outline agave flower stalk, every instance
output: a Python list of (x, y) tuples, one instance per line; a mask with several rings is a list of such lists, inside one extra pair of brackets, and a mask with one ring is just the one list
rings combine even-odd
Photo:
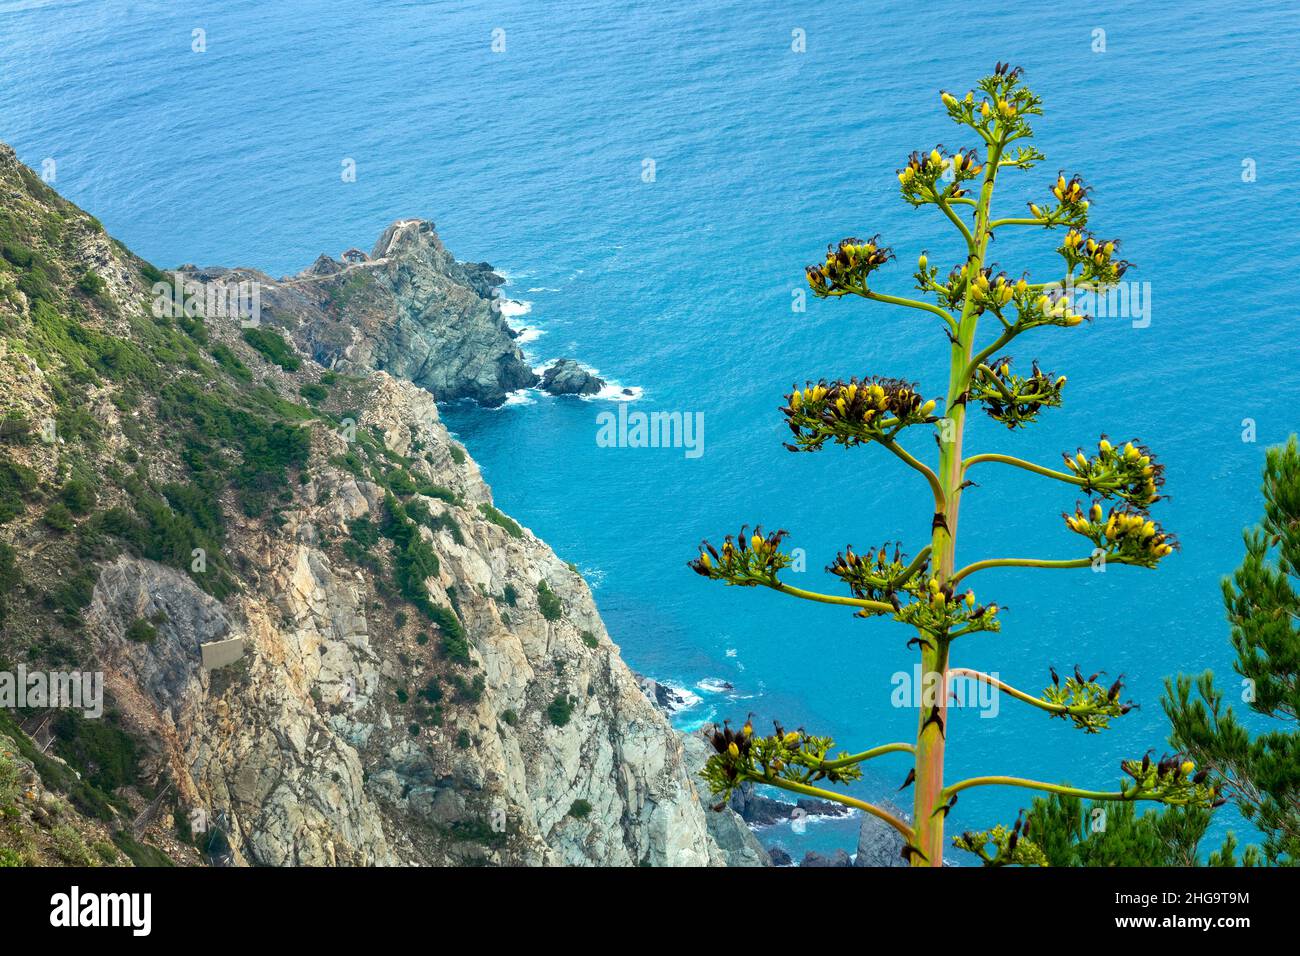
[[(773, 736), (759, 736), (748, 721), (738, 733), (727, 723), (710, 736), (715, 750), (703, 773), (713, 792), (724, 797), (745, 782), (760, 783), (844, 803), (886, 820), (905, 838), (904, 854), (913, 865), (942, 865), (945, 819), (962, 792), (975, 787), (1000, 785), (1092, 799), (1210, 805), (1220, 802), (1219, 785), (1180, 756), (1122, 761), (1125, 782), (1116, 790), (1086, 790), (1021, 777), (989, 775), (948, 783), (944, 776), (949, 690), (953, 680), (975, 680), (1094, 734), (1135, 706), (1122, 698), (1123, 677), (1105, 685), (1077, 669), (1063, 681), (1056, 670), (1040, 695), (950, 662), (955, 640), (1000, 629), (1004, 607), (977, 599), (967, 580), (989, 568), (1076, 569), (1105, 562), (1152, 569), (1178, 546), (1146, 513), (1160, 499), (1165, 471), (1148, 448), (1135, 440), (1114, 444), (1103, 434), (1096, 447), (1063, 453), (1063, 468), (1045, 466), (997, 451), (966, 456), (965, 427), (972, 403), (1015, 432), (1061, 404), (1066, 377), (1043, 371), (1034, 359), (1029, 375), (1013, 372), (1014, 358), (1003, 351), (1021, 336), (1039, 328), (1073, 329), (1088, 318), (1074, 306), (1072, 290), (1103, 291), (1117, 284), (1132, 264), (1118, 258), (1118, 240), (1096, 238), (1087, 231), (1090, 189), (1078, 175), (1056, 174), (1042, 203), (1029, 203), (1029, 215), (994, 217), (994, 193), (1002, 170), (1033, 170), (1045, 157), (1031, 145), (1030, 117), (1041, 115), (1040, 99), (1023, 84), (1021, 70), (1001, 63), (962, 98), (943, 91), (940, 98), (950, 119), (980, 140), (983, 148), (917, 150), (897, 174), (903, 199), (914, 207), (934, 207), (955, 227), (966, 248), (966, 256), (943, 276), (922, 252), (913, 276), (920, 298), (878, 291), (873, 281), (896, 257), (877, 237), (843, 239), (805, 272), (811, 289), (819, 299), (853, 296), (936, 317), (949, 343), (949, 376), (942, 398), (926, 398), (917, 383), (873, 375), (793, 386), (781, 408), (794, 439), (785, 446), (795, 453), (878, 444), (923, 478), (935, 503), (928, 539), (910, 559), (897, 544), (857, 552), (849, 545), (827, 570), (849, 589), (846, 596), (795, 588), (780, 577), (792, 560), (782, 549), (789, 532), (744, 528), (717, 547), (705, 542), (690, 566), (704, 577), (743, 587), (765, 587), (802, 600), (853, 608), (863, 618), (887, 616), (912, 628), (924, 677), (936, 690), (921, 706), (915, 740), (832, 756), (833, 740), (776, 726)], [(1066, 530), (1085, 539), (1086, 547), (1064, 557), (994, 556), (957, 564), (959, 509), (973, 469), (986, 463), (1017, 467), (1097, 497), (1063, 514)], [(1064, 229), (1061, 275), (1041, 283), (1011, 274), (989, 261), (990, 243), (999, 232), (1011, 228)], [(913, 762), (904, 784), (915, 788), (911, 822), (825, 786), (855, 781), (867, 760), (907, 754)], [(953, 842), (992, 865), (1039, 863), (1044, 859), (1019, 819), (1015, 827), (961, 835)], [(907, 431), (937, 431), (938, 457), (930, 464), (902, 444)], [(1118, 503), (1104, 511), (1102, 499)]]

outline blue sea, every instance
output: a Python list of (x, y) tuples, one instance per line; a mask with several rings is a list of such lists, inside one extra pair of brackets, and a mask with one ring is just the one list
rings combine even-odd
[[(685, 567), (698, 542), (756, 521), (788, 530), (809, 561), (797, 585), (836, 590), (822, 568), (840, 547), (901, 540), (911, 552), (928, 540), (932, 507), (921, 479), (875, 448), (790, 455), (777, 406), (793, 381), (871, 373), (907, 377), (936, 397), (946, 387), (948, 343), (927, 316), (855, 300), (794, 304), (804, 266), (842, 236), (879, 234), (899, 255), (876, 285), (906, 294), (917, 253), (945, 265), (960, 258), (953, 229), (932, 209), (913, 210), (899, 200), (895, 172), (913, 148), (970, 146), (940, 112), (939, 88), (964, 92), (999, 59), (1019, 64), (1046, 104), (1037, 142), (1049, 158), (1036, 171), (1002, 175), (999, 208), (1007, 216), (1044, 197), (1058, 170), (1081, 173), (1094, 188), (1092, 229), (1120, 239), (1150, 290), (1150, 325), (1114, 318), (1022, 336), (1012, 354), (1069, 377), (1065, 406), (1022, 433), (975, 415), (966, 446), (1049, 462), (1106, 434), (1145, 439), (1168, 465), (1167, 500), (1155, 512), (1183, 546), (1159, 571), (992, 571), (973, 579), (981, 598), (1007, 605), (1003, 632), (961, 639), (953, 663), (989, 670), (1031, 691), (1045, 685), (1048, 664), (1125, 674), (1140, 708), (1097, 737), (1005, 700), (995, 720), (955, 711), (949, 723), (948, 777), (1003, 772), (1106, 788), (1119, 783), (1119, 759), (1168, 745), (1159, 700), (1166, 675), (1213, 668), (1235, 685), (1219, 583), (1242, 556), (1241, 530), (1260, 515), (1259, 476), (1266, 448), (1300, 427), (1293, 278), (1298, 272), (1300, 30), (1292, 4), (1098, 3), (1083, 12), (1055, 3), (496, 2), (483, 3), (52, 2), (0, 2), (0, 135), (33, 168), (54, 159), (55, 186), (154, 264), (246, 265), (285, 275), (353, 245), (368, 248), (391, 219), (429, 217), (459, 259), (492, 261), (504, 274), (534, 363), (569, 355), (639, 393), (634, 410), (704, 412), (704, 451), (598, 447), (596, 417), (610, 402), (525, 396), (499, 410), (449, 406), (444, 415), (482, 465), (500, 504), (586, 573), (612, 635), (634, 669), (694, 691), (702, 702), (678, 717), (684, 727), (721, 716), (806, 726), (854, 750), (914, 735), (916, 712), (890, 706), (891, 676), (913, 666), (906, 628), (839, 609), (704, 582)], [(963, 500), (958, 564), (985, 556), (1077, 557), (1079, 546), (1059, 517), (1077, 498), (1067, 486), (987, 465)], [(983, 788), (965, 792), (949, 818), (954, 831), (1009, 820), (1030, 799), (1025, 792)], [(1053, 277), (1055, 234), (1005, 231), (994, 249), (1000, 267)], [(853, 848), (855, 824), (825, 823), (764, 834), (791, 850)], [(882, 758), (857, 789), (868, 798), (893, 792), (907, 770), (902, 759)], [(1222, 813), (1210, 843), (1239, 822)], [(696, 689), (708, 680), (729, 682), (729, 692)]]

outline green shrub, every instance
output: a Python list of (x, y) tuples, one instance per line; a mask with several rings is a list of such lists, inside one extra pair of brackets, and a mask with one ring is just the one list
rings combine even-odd
[(451, 457), (455, 464), (460, 465), (464, 465), (467, 459), (465, 451), (459, 445), (451, 444), (449, 447)]
[(503, 599), (505, 603), (512, 607), (517, 606), (518, 593), (515, 587), (511, 584), (506, 584), (503, 591)]
[(79, 834), (70, 826), (66, 824), (58, 824), (53, 827), (50, 832), (52, 847), (55, 853), (62, 861), (75, 866), (93, 866), (95, 861)]
[(299, 389), (299, 394), (304, 398), (313, 403), (325, 400), (329, 394), (328, 389), (321, 385), (313, 383), (303, 384)]
[(523, 537), (522, 526), (487, 502), (479, 504), (479, 510), (490, 522), (505, 530), (512, 537), (518, 539)]
[(466, 664), (471, 662), (469, 641), (459, 620), (451, 609), (443, 606), (432, 606), (432, 618), (442, 632), (441, 649), (449, 659)]
[(584, 644), (591, 649), (595, 649), (599, 646), (599, 642), (595, 635), (590, 631), (583, 631), (581, 634), (581, 639)]
[(37, 487), (38, 481), (36, 473), (31, 469), (12, 460), (0, 454), (0, 525), (25, 511), (26, 505), (25, 499), (31, 496)]
[(72, 514), (81, 516), (90, 512), (97, 502), (97, 496), (94, 485), (90, 481), (75, 477), (68, 480), (61, 492), (61, 496), (63, 503)]
[(450, 504), (457, 504), (460, 500), (459, 496), (449, 488), (431, 483), (422, 481), (416, 485), (415, 492), (421, 495), (441, 500)]
[(242, 335), (244, 341), (257, 351), (267, 360), (290, 372), (297, 371), (301, 366), (301, 360), (279, 332), (269, 328), (257, 327), (244, 329)]
[(14, 548), (4, 542), (0, 542), (0, 624), (6, 619), (8, 611), (8, 598), (22, 583), (22, 576), (16, 561), (16, 552)]
[(516, 726), (518, 722), (518, 715), (514, 710), (509, 708), (502, 712), (501, 717), (503, 722), (512, 727)]
[(46, 511), (43, 517), (44, 524), (54, 530), (62, 532), (70, 531), (74, 526), (73, 516), (68, 507), (61, 502), (54, 502)]
[(556, 621), (562, 616), (563, 608), (561, 600), (548, 586), (544, 580), (538, 582), (539, 611), (547, 621)]
[(464, 729), (459, 731), (456, 740), (456, 746), (460, 749), (469, 749), (472, 744), (471, 736), (468, 730)]
[(166, 274), (148, 262), (141, 262), (139, 269), (140, 274), (150, 286), (160, 282), (169, 282), (168, 278)]
[(550, 721), (554, 726), (563, 727), (570, 721), (573, 711), (573, 703), (570, 697), (562, 694), (557, 694), (547, 707), (546, 712)]
[(461, 702), (473, 704), (477, 703), (481, 700), (486, 688), (485, 677), (481, 674), (476, 675), (472, 680), (468, 680), (459, 674), (452, 674), (449, 678), (455, 690), (455, 698)]
[(112, 842), (138, 867), (174, 867), (174, 863), (164, 852), (151, 845), (138, 842), (125, 830), (114, 833)]
[(579, 798), (573, 801), (567, 815), (580, 820), (585, 818), (592, 812), (593, 808), (591, 804), (587, 800)]
[(89, 297), (97, 297), (105, 291), (105, 281), (98, 273), (93, 270), (88, 270), (77, 282), (77, 289)]
[(110, 714), (98, 719), (88, 719), (76, 710), (60, 710), (50, 724), (55, 738), (54, 751), (75, 768), (99, 790), (110, 793), (122, 786), (138, 784), (138, 761), (135, 741), (122, 729), (118, 716)]
[(158, 634), (156, 627), (148, 620), (141, 618), (136, 618), (127, 629), (125, 633), (126, 638), (136, 643), (151, 643), (157, 638)]
[(223, 343), (215, 343), (209, 348), (209, 352), (221, 369), (231, 376), (241, 381), (248, 382), (252, 380), (252, 373), (248, 368), (230, 347)]

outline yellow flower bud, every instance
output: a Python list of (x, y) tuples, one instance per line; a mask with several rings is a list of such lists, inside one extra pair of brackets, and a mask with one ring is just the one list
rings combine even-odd
[(740, 754), (737, 744), (733, 742), (728, 745), (728, 752), (731, 757), (735, 758), (739, 758)]
[(1111, 452), (1113, 447), (1109, 441), (1105, 439), (1102, 439), (1099, 444), (1099, 451), (1105, 456)]

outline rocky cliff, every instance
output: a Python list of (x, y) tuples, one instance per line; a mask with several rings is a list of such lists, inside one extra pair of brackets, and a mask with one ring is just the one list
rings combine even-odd
[(39, 707), (0, 713), (0, 783), (23, 776), (24, 786), (0, 789), (31, 838), (0, 837), (0, 853), (20, 862), (72, 861), (47, 838), (49, 826), (66, 826), (105, 861), (260, 864), (438, 864), (708, 865), (728, 860), (713, 838), (678, 736), (642, 693), (611, 642), (583, 579), (533, 534), (496, 508), (475, 464), (442, 426), (432, 394), (496, 400), (530, 375), (490, 298), (497, 279), (487, 267), (456, 264), (424, 221), (394, 223), (369, 257), (355, 252), (280, 282), (247, 271), (185, 270), (195, 282), (263, 281), (261, 325), (154, 308), (163, 274), (108, 237), (94, 219), (55, 195), (3, 147), (0, 165), (0, 668), (102, 670), (109, 693), (103, 718)]
[(469, 398), (491, 405), (501, 404), (509, 391), (536, 385), (539, 380), (527, 364), (502, 313), (499, 288), (504, 280), (486, 263), (460, 263), (445, 249), (431, 222), (414, 219), (395, 222), (384, 231), (369, 254), (351, 248), (337, 260), (323, 254), (299, 275), (277, 280), (253, 269), (181, 267), (186, 278), (207, 283), (257, 282), (262, 320), (286, 332), (300, 349), (325, 368), (363, 373), (381, 369), (433, 392), (440, 401)]

